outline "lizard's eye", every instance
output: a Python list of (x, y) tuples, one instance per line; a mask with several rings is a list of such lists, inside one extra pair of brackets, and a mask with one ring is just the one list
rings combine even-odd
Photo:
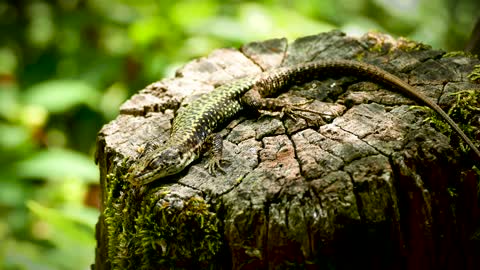
[(179, 152), (174, 149), (167, 149), (164, 151), (158, 156), (150, 161), (146, 168), (148, 170), (153, 170), (164, 169), (170, 166), (175, 163), (178, 160), (179, 156)]
[(159, 167), (160, 166), (162, 166), (162, 159), (161, 157), (157, 157), (157, 158), (152, 159), (148, 164), (146, 168), (148, 170), (153, 170)]

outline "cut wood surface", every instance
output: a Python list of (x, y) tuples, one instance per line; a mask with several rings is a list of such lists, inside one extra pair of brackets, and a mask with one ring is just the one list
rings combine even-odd
[(206, 57), (191, 61), (177, 71), (176, 76), (151, 84), (123, 104), (119, 116), (99, 131), (96, 159), (101, 170), (102, 214), (97, 225), (96, 269), (354, 269), (480, 269), (480, 238), (476, 232), (480, 226), (477, 176), (467, 155), (461, 151), (454, 134), (451, 139), (433, 128), (426, 119), (429, 115), (409, 98), (364, 78), (329, 75), (291, 89), (279, 97), (296, 102), (314, 100), (305, 107), (325, 113), (322, 117), (308, 113), (296, 120), (269, 113), (246, 112), (219, 131), (224, 139), (224, 157), (229, 160), (224, 174), (210, 175), (204, 167), (208, 158), (202, 157), (180, 174), (137, 188), (122, 178), (148, 141), (164, 142), (167, 138), (176, 110), (203, 94), (228, 81), (281, 66), (287, 66), (316, 60), (351, 59), (374, 64), (400, 77), (447, 110), (456, 100), (452, 93), (468, 89), (480, 90), (480, 85), (467, 78), (479, 60), (462, 54), (454, 56), (428, 46), (378, 33), (370, 33), (356, 39), (335, 31), (297, 39), (290, 43), (284, 38), (246, 44), (240, 49), (218, 49)]

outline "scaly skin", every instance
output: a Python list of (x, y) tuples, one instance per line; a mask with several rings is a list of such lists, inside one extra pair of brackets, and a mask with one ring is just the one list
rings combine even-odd
[[(480, 152), (458, 126), (440, 107), (414, 88), (396, 76), (370, 64), (348, 60), (333, 60), (312, 62), (289, 67), (284, 67), (239, 79), (218, 87), (209, 93), (192, 102), (181, 111), (174, 120), (172, 130), (168, 141), (162, 146), (144, 154), (130, 167), (127, 179), (135, 185), (144, 185), (161, 178), (178, 173), (199, 157), (202, 148), (214, 130), (228, 122), (246, 107), (265, 110), (278, 111), (286, 108), (296, 110), (304, 110), (277, 100), (264, 98), (277, 95), (290, 86), (310, 81), (326, 72), (337, 74), (361, 76), (375, 82), (381, 83), (392, 87), (399, 92), (412, 98), (421, 104), (429, 107), (439, 114), (469, 146), (480, 159)], [(219, 168), (220, 154), (210, 160), (208, 166), (210, 171)]]

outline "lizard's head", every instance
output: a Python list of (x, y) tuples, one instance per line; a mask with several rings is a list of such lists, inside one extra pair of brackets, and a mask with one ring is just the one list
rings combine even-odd
[(143, 155), (129, 168), (127, 180), (136, 186), (144, 185), (161, 178), (178, 173), (194, 160), (194, 156), (182, 154), (178, 148), (169, 146), (161, 147)]

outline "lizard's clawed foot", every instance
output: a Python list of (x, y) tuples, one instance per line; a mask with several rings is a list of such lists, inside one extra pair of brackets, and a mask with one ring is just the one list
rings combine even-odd
[(208, 171), (210, 175), (215, 176), (216, 176), (215, 172), (218, 171), (219, 171), (224, 174), (225, 174), (225, 172), (222, 167), (222, 163), (225, 164), (229, 164), (231, 163), (229, 160), (217, 157), (211, 157), (207, 162), (205, 166), (203, 167)]
[[(281, 117), (285, 116), (285, 115), (292, 119), (292, 120), (297, 121), (297, 117), (299, 117), (308, 121), (308, 120), (312, 121), (313, 119), (303, 114), (299, 113), (300, 112), (306, 112), (318, 115), (319, 115), (321, 119), (324, 114), (325, 116), (325, 114), (319, 111), (313, 110), (310, 109), (297, 106), (299, 104), (286, 104), (288, 105), (284, 106), (280, 114)], [(307, 102), (303, 102), (303, 104), (311, 103), (311, 101)]]

